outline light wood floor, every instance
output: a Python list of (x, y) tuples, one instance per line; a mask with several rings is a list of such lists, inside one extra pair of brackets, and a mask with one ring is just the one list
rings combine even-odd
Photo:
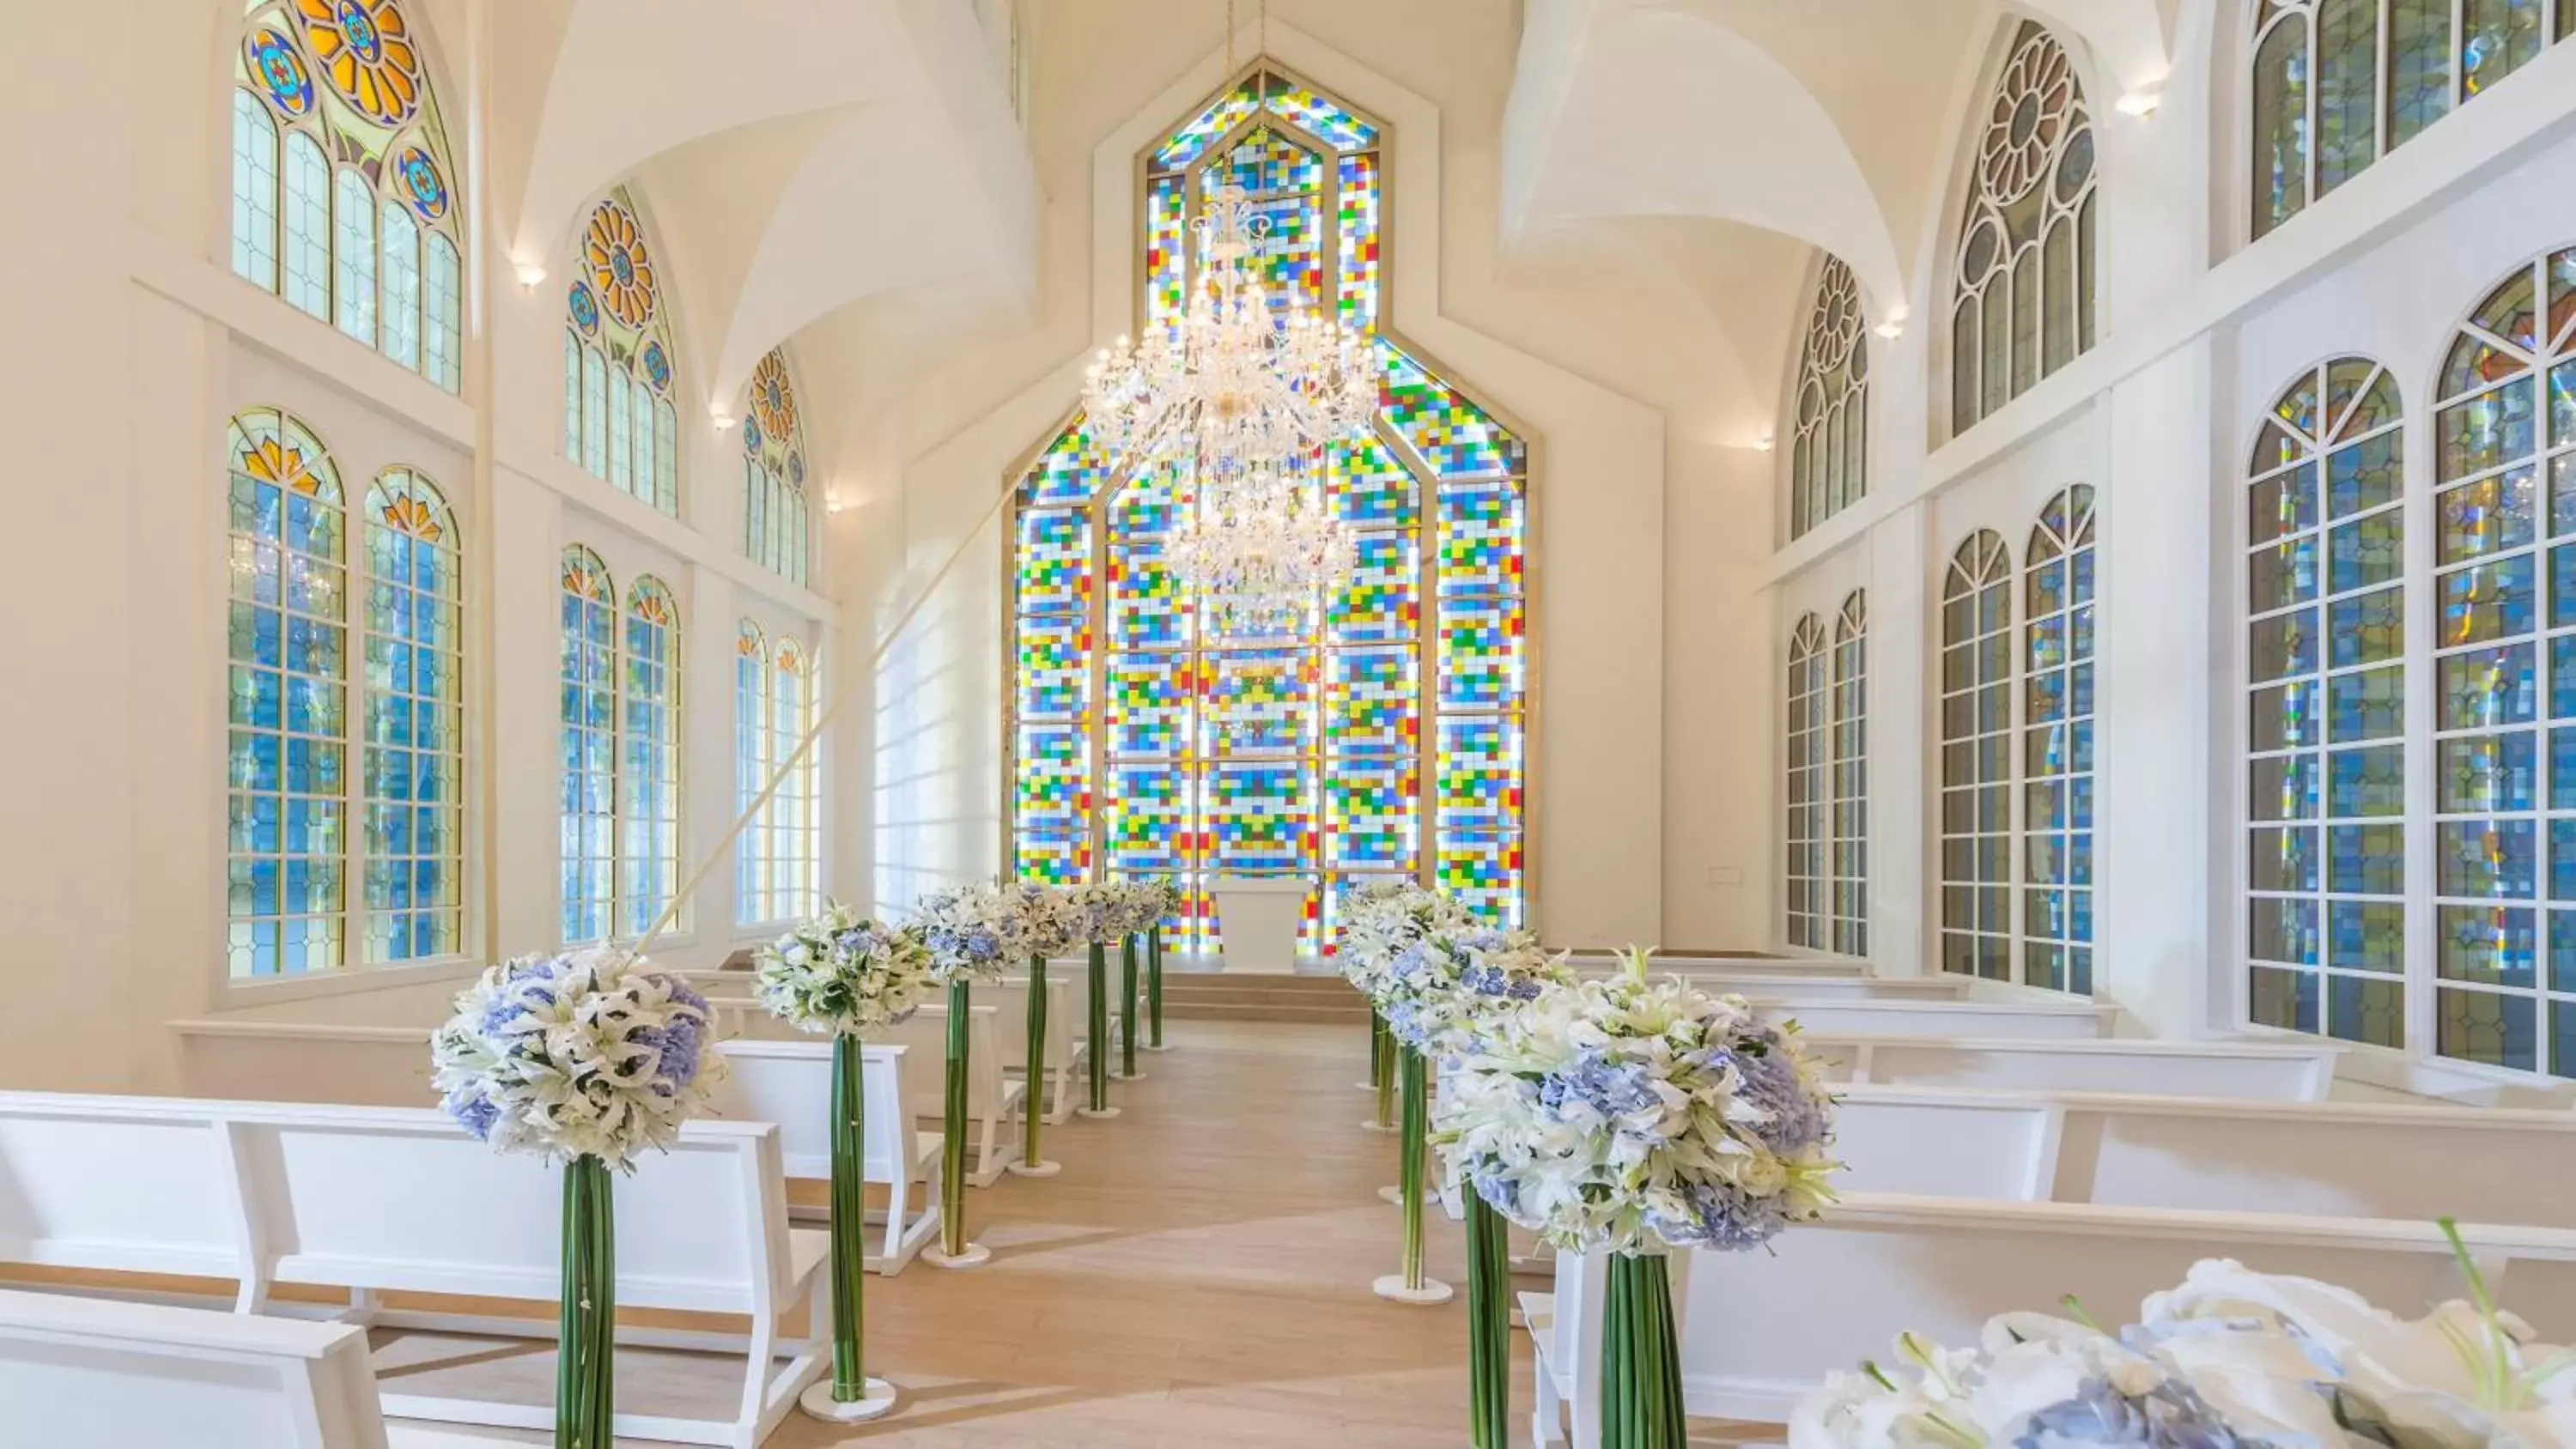
[[(1364, 1028), (1174, 1022), (1171, 1053), (1139, 1057), (1148, 1080), (1112, 1085), (1122, 1118), (1048, 1128), (1047, 1153), (1066, 1167), (1054, 1180), (1013, 1179), (969, 1195), (975, 1236), (995, 1253), (984, 1269), (952, 1273), (923, 1264), (868, 1283), (868, 1370), (899, 1385), (904, 1403), (891, 1417), (859, 1429), (832, 1428), (792, 1413), (769, 1449), (931, 1449), (957, 1445), (1158, 1449), (1217, 1445), (1454, 1446), (1466, 1442), (1463, 1299), (1435, 1309), (1394, 1305), (1371, 1296), (1371, 1279), (1397, 1268), (1399, 1218), (1375, 1194), (1396, 1172), (1391, 1138), (1358, 1130), (1366, 1111)], [(385, 1343), (378, 1368), (388, 1387), (546, 1400), (553, 1385), (550, 1345), (444, 1337)], [(620, 1409), (715, 1413), (739, 1384), (737, 1361), (621, 1350)], [(1428, 1233), (1432, 1276), (1463, 1285), (1459, 1235), (1434, 1209)], [(1516, 1334), (1514, 1435), (1527, 1433), (1527, 1342)], [(537, 1443), (544, 1436), (443, 1430), (436, 1442)]]

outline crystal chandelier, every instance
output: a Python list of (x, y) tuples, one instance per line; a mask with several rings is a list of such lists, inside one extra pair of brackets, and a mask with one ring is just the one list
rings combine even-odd
[(1355, 562), (1355, 545), (1322, 501), (1328, 445), (1364, 435), (1379, 402), (1378, 380), (1362, 338), (1301, 308), (1273, 309), (1253, 266), (1268, 225), (1238, 185), (1210, 187), (1204, 212), (1192, 222), (1201, 267), (1183, 316), (1173, 326), (1152, 328), (1138, 345), (1122, 336), (1087, 367), (1084, 390), (1086, 426), (1121, 478), (1165, 470), (1194, 479), (1199, 506), (1182, 520), (1166, 550), (1167, 564), (1183, 583), (1244, 623), (1287, 628), (1317, 592), (1347, 581)]

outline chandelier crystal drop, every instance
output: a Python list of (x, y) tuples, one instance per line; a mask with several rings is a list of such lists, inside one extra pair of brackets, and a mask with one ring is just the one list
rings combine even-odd
[(1192, 223), (1200, 264), (1185, 312), (1171, 327), (1152, 327), (1138, 344), (1122, 336), (1087, 367), (1084, 389), (1085, 426), (1121, 478), (1165, 471), (1193, 485), (1198, 507), (1186, 513), (1167, 550), (1167, 564), (1184, 585), (1237, 613), (1291, 619), (1317, 591), (1345, 583), (1355, 563), (1355, 546), (1321, 500), (1329, 446), (1364, 436), (1381, 401), (1372, 352), (1357, 334), (1302, 309), (1273, 307), (1254, 268), (1268, 224), (1238, 185), (1212, 187), (1204, 211)]

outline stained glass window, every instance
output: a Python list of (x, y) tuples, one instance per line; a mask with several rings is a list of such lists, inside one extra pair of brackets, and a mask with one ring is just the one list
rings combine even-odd
[(1866, 956), (1868, 948), (1867, 871), (1868, 810), (1865, 665), (1867, 615), (1865, 594), (1857, 589), (1843, 601), (1834, 629), (1831, 669), (1831, 950), (1844, 955)]
[(2096, 331), (2096, 141), (2085, 96), (2066, 51), (2035, 21), (2020, 25), (1990, 95), (1960, 227), (1951, 322), (1952, 432), (1962, 433), (2092, 346)]
[(2463, 324), (2439, 376), (2434, 440), (2434, 577), (2429, 604), (2436, 643), (2434, 1052), (2447, 1057), (2576, 1078), (2576, 909), (2555, 908), (2576, 901), (2576, 505), (2576, 248), (2536, 258), (2492, 290)]
[(2093, 489), (2080, 483), (2052, 498), (2032, 531), (2025, 553), (2024, 593), (2025, 643), (2022, 730), (2023, 917), (2022, 924), (2023, 976), (2028, 984), (2090, 996), (2093, 990), (2094, 639), (2095, 618)]
[(618, 929), (622, 935), (640, 935), (649, 928), (677, 893), (679, 862), (679, 619), (671, 591), (659, 580), (647, 574), (630, 586), (625, 608), (618, 764)]
[(595, 476), (672, 516), (678, 513), (678, 429), (672, 396), (676, 353), (667, 301), (660, 293), (658, 261), (631, 195), (621, 186), (597, 203), (582, 232), (566, 304), (564, 456)]
[(2248, 1004), (2253, 1023), (2399, 1047), (2405, 1039), (2406, 820), (2405, 502), (2401, 400), (2394, 379), (2367, 358), (2338, 358), (2309, 371), (2283, 393), (2263, 422), (2250, 467), (2248, 587)]
[(1830, 785), (1827, 777), (1829, 649), (1825, 627), (1815, 614), (1802, 615), (1793, 629), (1789, 648), (1786, 699), (1786, 841), (1787, 940), (1792, 947), (1823, 947), (1829, 936), (1827, 924), (1825, 826)]
[[(751, 812), (770, 774), (769, 683), (771, 656), (764, 631), (751, 619), (738, 621), (735, 669), (735, 763), (737, 815)], [(768, 915), (768, 837), (757, 815), (744, 828), (736, 843), (736, 923), (745, 926), (768, 924), (773, 918)]]
[(1950, 561), (1942, 598), (1940, 702), (1942, 754), (1940, 810), (1941, 870), (1941, 963), (1947, 972), (1999, 980), (2012, 979), (2011, 867), (2012, 699), (2014, 670), (2013, 581), (2008, 545), (1992, 530), (1979, 530), (1960, 545)]
[[(766, 925), (809, 917), (819, 907), (820, 829), (819, 749), (807, 749), (744, 830), (738, 846), (737, 922), (744, 925)], [(790, 757), (813, 726), (815, 699), (813, 660), (796, 640), (782, 635), (770, 646), (758, 625), (746, 619), (739, 625), (736, 684), (738, 809), (749, 811), (775, 770)]]
[(567, 944), (603, 940), (610, 934), (617, 851), (618, 607), (614, 582), (597, 554), (577, 545), (564, 551), (561, 567), (562, 648), (559, 696), (564, 797), (561, 815), (562, 937)]
[[(464, 826), (460, 537), (446, 501), (433, 482), (410, 468), (389, 468), (370, 484), (354, 521), (330, 452), (303, 422), (273, 409), (252, 409), (233, 418), (230, 435), (228, 973), (235, 978), (271, 977), (452, 955), (462, 951)], [(355, 641), (349, 634), (351, 600), (363, 601)], [(364, 529), (352, 558), (350, 524)]]
[(800, 417), (783, 350), (774, 349), (760, 360), (748, 385), (741, 429), (744, 452), (744, 541), (748, 557), (795, 583), (804, 585), (808, 578), (810, 511), (805, 485), (806, 461)]
[(2446, 114), (2538, 56), (2548, 39), (2576, 33), (2576, 0), (2456, 0), (2414, 0), (2253, 0), (2251, 179), (2252, 234), (2258, 239)]
[(1867, 493), (1867, 349), (1856, 279), (1846, 264), (1829, 254), (1823, 261), (1802, 350), (1792, 431), (1790, 537), (1797, 537)]
[(1268, 224), (1258, 263), (1269, 295), (1327, 312), (1370, 337), (1385, 371), (1381, 412), (1368, 438), (1330, 449), (1322, 470), (1327, 503), (1359, 539), (1358, 574), (1286, 633), (1249, 635), (1203, 613), (1162, 564), (1165, 539), (1196, 496), (1186, 476), (1117, 477), (1074, 419), (1026, 467), (1015, 499), (1009, 742), (1014, 873), (1054, 881), (1147, 874), (1179, 877), (1188, 898), (1179, 938), (1186, 949), (1212, 948), (1218, 931), (1204, 887), (1211, 874), (1268, 873), (1308, 877), (1307, 949), (1329, 949), (1341, 889), (1372, 878), (1433, 880), (1503, 922), (1524, 919), (1527, 443), (1382, 326), (1383, 127), (1266, 65), (1257, 66), (1145, 157), (1139, 222), (1145, 323), (1168, 326), (1193, 282), (1187, 222), (1210, 184), (1241, 183)]
[(234, 65), (231, 252), (234, 271), (453, 393), (460, 387), (462, 254), (453, 165), (438, 102), (410, 15), (398, 0), (250, 0)]

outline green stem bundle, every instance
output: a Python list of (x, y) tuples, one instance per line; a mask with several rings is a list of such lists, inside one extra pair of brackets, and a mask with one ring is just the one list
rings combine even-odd
[(1149, 928), (1147, 935), (1149, 1037), (1152, 1048), (1159, 1051), (1164, 1047), (1163, 974), (1163, 940), (1162, 929), (1159, 923)]
[(613, 1412), (614, 1286), (613, 1194), (608, 1165), (596, 1156), (582, 1156), (565, 1165), (562, 1194), (562, 1295), (560, 1307), (555, 1449), (611, 1449)]
[(1396, 1040), (1387, 1029), (1382, 1016), (1376, 1016), (1376, 1033), (1372, 1077), (1376, 1090), (1375, 1124), (1381, 1131), (1394, 1125), (1399, 1072), (1396, 1063), (1400, 1049)]
[(1686, 1428), (1667, 1261), (1663, 1256), (1615, 1255), (1609, 1258), (1603, 1331), (1601, 1401), (1602, 1449), (1685, 1449)]
[(965, 1156), (968, 1096), (970, 985), (962, 976), (948, 984), (948, 1024), (942, 1154), (942, 1250), (949, 1258), (965, 1254), (969, 1242), (965, 1203)]
[(1108, 1111), (1107, 1063), (1109, 1025), (1105, 944), (1095, 941), (1090, 944), (1088, 956), (1088, 1017), (1087, 1080), (1090, 1111), (1096, 1114)]
[(865, 1224), (862, 1045), (856, 1035), (836, 1034), (833, 1045), (830, 1123), (829, 1270), (833, 1316), (833, 1398), (846, 1404), (864, 1399), (867, 1381), (862, 1357)]
[(1122, 940), (1120, 1033), (1121, 1045), (1121, 1075), (1130, 1079), (1136, 1075), (1137, 1032), (1139, 995), (1139, 963), (1136, 937), (1130, 935)]
[(1027, 1095), (1024, 1113), (1022, 1162), (1033, 1166), (1042, 1162), (1041, 1135), (1046, 1113), (1048, 1012), (1047, 959), (1034, 953), (1029, 959), (1030, 980), (1027, 1019), (1026, 1077)]
[(1471, 1439), (1474, 1449), (1509, 1449), (1511, 1275), (1507, 1226), (1501, 1214), (1470, 1188), (1465, 1190)]
[(1403, 1218), (1403, 1281), (1408, 1292), (1425, 1288), (1423, 1203), (1428, 1109), (1425, 1059), (1421, 1053), (1399, 1047), (1402, 1102), (1400, 1195)]

